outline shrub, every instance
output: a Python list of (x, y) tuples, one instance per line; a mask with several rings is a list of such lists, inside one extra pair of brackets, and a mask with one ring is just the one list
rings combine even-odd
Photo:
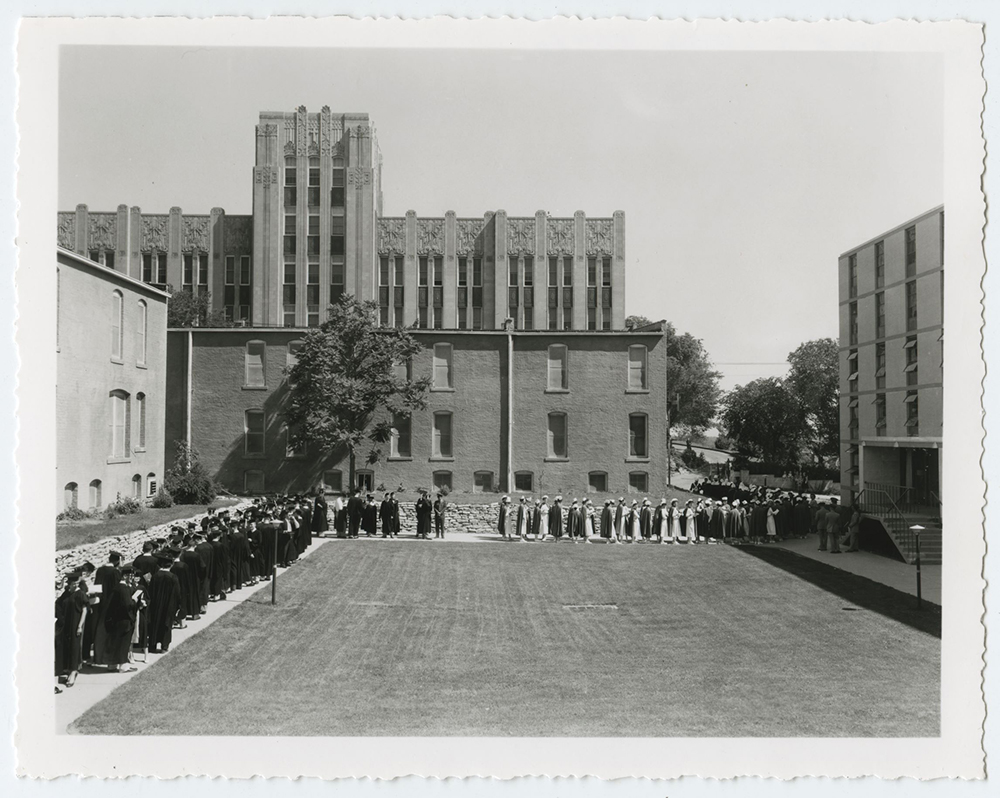
[(90, 512), (74, 507), (66, 509), (57, 515), (57, 521), (77, 521), (87, 519), (93, 517)]
[(158, 509), (168, 508), (173, 506), (174, 502), (173, 497), (161, 486), (156, 494), (151, 501), (151, 507)]
[(177, 441), (177, 455), (173, 465), (166, 475), (163, 486), (174, 502), (181, 504), (207, 504), (214, 500), (218, 493), (218, 486), (201, 463), (195, 450), (183, 441)]
[(107, 519), (112, 519), (120, 516), (136, 514), (142, 511), (142, 505), (140, 501), (132, 497), (122, 497), (119, 493), (115, 501), (108, 504), (103, 513)]
[(706, 459), (702, 453), (696, 452), (689, 445), (681, 453), (679, 458), (686, 467), (692, 470), (698, 470), (707, 467), (708, 464)]

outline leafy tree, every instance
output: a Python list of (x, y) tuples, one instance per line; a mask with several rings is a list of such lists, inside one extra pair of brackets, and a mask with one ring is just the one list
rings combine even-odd
[(838, 405), (839, 375), (838, 344), (833, 338), (826, 338), (803, 343), (787, 356), (791, 369), (787, 379), (787, 385), (802, 406), (811, 433), (809, 443), (814, 455), (821, 464), (825, 464), (827, 458), (837, 456), (839, 448), (839, 409)]
[(808, 433), (808, 427), (800, 402), (786, 384), (779, 378), (769, 377), (755, 380), (744, 386), (738, 386), (724, 397), (721, 421), (727, 435), (735, 444), (740, 455), (792, 467), (798, 466), (802, 444)]
[(406, 329), (378, 326), (378, 304), (372, 301), (361, 302), (351, 295), (345, 295), (330, 308), (328, 321), (305, 335), (294, 366), (288, 372), (289, 396), (284, 408), (284, 417), (293, 447), (315, 445), (327, 454), (346, 448), (349, 456), (349, 485), (355, 487), (357, 455), (366, 447), (365, 460), (369, 465), (379, 462), (382, 453), (381, 446), (390, 440), (393, 413), (409, 418), (414, 410), (426, 407), (425, 395), (430, 385), (430, 378), (411, 380), (398, 368), (419, 352), (421, 347)]
[(166, 474), (163, 487), (166, 493), (178, 504), (207, 504), (214, 500), (218, 493), (218, 485), (212, 478), (207, 469), (201, 462), (196, 450), (181, 440), (176, 442), (176, 456), (173, 464)]
[(167, 326), (174, 328), (201, 327), (230, 327), (234, 325), (225, 316), (223, 312), (211, 309), (211, 294), (198, 295), (189, 290), (174, 291), (168, 300), (167, 313)]
[[(719, 382), (722, 374), (714, 369), (710, 358), (701, 341), (688, 333), (678, 334), (672, 323), (666, 323), (664, 328), (667, 357), (667, 415), (668, 425), (671, 429), (679, 428), (683, 437), (696, 437), (713, 424), (718, 408), (721, 392)], [(632, 314), (625, 321), (626, 329), (630, 330), (652, 323), (647, 317)]]

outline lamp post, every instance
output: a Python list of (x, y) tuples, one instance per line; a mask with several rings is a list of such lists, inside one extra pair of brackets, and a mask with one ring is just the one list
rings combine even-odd
[(916, 547), (916, 568), (917, 590), (917, 608), (922, 609), (921, 571), (920, 548), (920, 534), (924, 527), (920, 525), (911, 525), (910, 530), (914, 532)]

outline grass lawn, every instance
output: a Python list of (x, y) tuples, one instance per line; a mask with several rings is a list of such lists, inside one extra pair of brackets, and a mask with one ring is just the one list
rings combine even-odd
[(70, 549), (106, 538), (118, 536), (181, 519), (185, 519), (204, 512), (210, 506), (220, 508), (238, 503), (238, 499), (220, 498), (208, 505), (176, 505), (172, 507), (159, 509), (146, 507), (140, 513), (120, 516), (110, 520), (103, 518), (90, 518), (77, 521), (56, 521), (56, 549), (60, 551)]
[(939, 638), (858, 606), (767, 563), (726, 546), (645, 546), (335, 540), (292, 568), (278, 583), (279, 605), (273, 608), (264, 589), (125, 684), (79, 718), (69, 731), (84, 734), (402, 736), (936, 736), (939, 732)]

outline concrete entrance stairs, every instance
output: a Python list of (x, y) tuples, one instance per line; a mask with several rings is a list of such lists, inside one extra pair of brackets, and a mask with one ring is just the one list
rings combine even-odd
[(896, 514), (877, 517), (887, 532), (906, 562), (912, 564), (916, 562), (916, 542), (914, 534), (909, 528), (917, 524), (924, 527), (920, 534), (920, 555), (922, 564), (935, 565), (942, 563), (943, 540), (941, 518), (932, 511), (909, 513), (902, 517)]

